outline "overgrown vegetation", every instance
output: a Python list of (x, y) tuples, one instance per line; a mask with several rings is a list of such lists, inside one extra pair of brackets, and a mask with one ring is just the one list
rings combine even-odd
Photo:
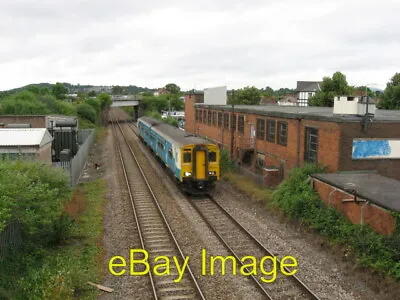
[(221, 174), (225, 174), (226, 173), (231, 172), (235, 169), (235, 165), (233, 161), (231, 160), (228, 152), (226, 149), (222, 149), (221, 151), (220, 149), (220, 168)]
[(45, 87), (29, 86), (25, 89), (14, 93), (7, 93), (0, 101), (0, 115), (40, 115), (55, 114), (71, 116), (78, 116), (80, 122), (84, 125), (80, 128), (92, 128), (97, 126), (99, 122), (101, 112), (111, 104), (111, 97), (107, 94), (100, 94), (95, 98), (83, 97), (71, 103), (64, 100), (67, 90), (62, 84), (58, 83), (50, 88)]
[(59, 170), (32, 162), (20, 161), (0, 162), (0, 232), (4, 230), (5, 225), (12, 220), (17, 220), (21, 225), (23, 245), (0, 258), (0, 299), (72, 299), (77, 298), (94, 299), (98, 293), (86, 284), (87, 280), (98, 281), (100, 277), (98, 262), (101, 251), (97, 245), (102, 233), (102, 206), (104, 199), (105, 183), (100, 180), (82, 185), (75, 191), (71, 201), (67, 179)]
[(298, 220), (314, 229), (322, 235), (327, 237), (330, 241), (347, 245), (352, 248), (358, 260), (361, 265), (371, 267), (381, 272), (392, 276), (398, 280), (400, 279), (400, 234), (399, 229), (391, 236), (383, 236), (376, 233), (367, 225), (354, 225), (342, 214), (335, 209), (326, 205), (319, 197), (309, 183), (308, 180), (310, 174), (324, 172), (325, 168), (320, 167), (313, 165), (306, 165), (302, 168), (293, 169), (288, 180), (284, 181), (273, 194), (272, 199), (273, 203), (279, 207), (283, 212), (291, 218)]

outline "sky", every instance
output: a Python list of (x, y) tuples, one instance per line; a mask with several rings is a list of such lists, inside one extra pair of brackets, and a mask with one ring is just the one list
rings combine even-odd
[(295, 88), (297, 81), (319, 81), (337, 71), (344, 73), (350, 85), (364, 85), (384, 89), (386, 84), (395, 73), (400, 71), (400, 0), (337, 0), (333, 1), (317, 0), (170, 0), (0, 0), (0, 91), (40, 82), (103, 85), (134, 85), (152, 88), (162, 87), (169, 83), (175, 83), (184, 90), (224, 86), (234, 89), (250, 86), (278, 89), (282, 87)]

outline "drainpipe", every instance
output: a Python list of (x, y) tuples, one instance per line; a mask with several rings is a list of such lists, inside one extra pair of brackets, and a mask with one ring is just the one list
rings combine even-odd
[(333, 188), (335, 189), (333, 190), (329, 193), (329, 198), (328, 205), (331, 206), (332, 197), (333, 193), (339, 191), (337, 188)]
[(301, 118), (298, 118), (297, 121), (298, 126), (297, 127), (297, 152), (296, 167), (300, 167), (300, 146), (301, 126)]
[(361, 207), (361, 217), (360, 224), (363, 225), (364, 221), (364, 210), (367, 205), (369, 205), (369, 201), (365, 201), (365, 202)]

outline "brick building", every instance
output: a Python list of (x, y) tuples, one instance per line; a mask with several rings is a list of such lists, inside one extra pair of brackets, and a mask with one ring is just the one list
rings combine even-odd
[(242, 165), (254, 171), (258, 169), (265, 174), (269, 173), (274, 174), (275, 180), (286, 178), (290, 170), (295, 167), (300, 167), (306, 162), (313, 162), (327, 165), (329, 172), (361, 170), (375, 170), (381, 175), (400, 180), (400, 156), (399, 149), (393, 149), (396, 153), (389, 157), (354, 157), (354, 148), (360, 143), (377, 140), (384, 142), (400, 140), (400, 111), (392, 111), (376, 110), (376, 114), (365, 127), (365, 117), (355, 114), (334, 114), (333, 108), (319, 107), (313, 107), (277, 106), (273, 105), (255, 106), (238, 105), (233, 108), (228, 105), (205, 105), (200, 95), (189, 94), (185, 95), (185, 112), (186, 124), (185, 129), (188, 133), (197, 134), (215, 142), (232, 153), (235, 160)]

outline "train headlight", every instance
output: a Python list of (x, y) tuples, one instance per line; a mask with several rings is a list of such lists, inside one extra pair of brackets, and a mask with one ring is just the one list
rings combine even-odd
[(192, 175), (192, 173), (190, 172), (186, 172), (183, 174), (187, 177)]
[(216, 175), (216, 172), (214, 171), (209, 171), (209, 173), (208, 171), (209, 175)]

